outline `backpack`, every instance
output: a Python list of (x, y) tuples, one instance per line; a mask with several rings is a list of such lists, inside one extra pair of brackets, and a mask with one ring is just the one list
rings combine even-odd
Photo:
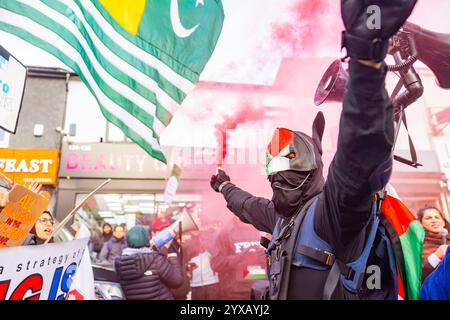
[[(372, 207), (372, 216), (366, 227), (367, 234), (364, 247), (359, 257), (348, 263), (341, 261), (334, 253), (330, 245), (316, 234), (314, 227), (315, 211), (320, 194), (307, 203), (297, 215), (292, 217), (290, 221), (282, 227), (282, 219), (278, 219), (272, 239), (266, 252), (268, 258), (269, 284), (269, 299), (287, 299), (289, 285), (291, 266), (307, 268), (328, 273), (323, 292), (323, 300), (330, 300), (338, 285), (343, 287), (353, 298), (370, 300), (381, 299), (397, 299), (397, 272), (394, 252), (391, 245), (390, 236), (385, 228), (386, 219), (383, 219), (379, 200), (374, 200)], [(379, 276), (380, 279), (372, 279), (372, 275)], [(371, 284), (369, 280), (375, 280)], [(302, 290), (302, 286), (297, 287)]]

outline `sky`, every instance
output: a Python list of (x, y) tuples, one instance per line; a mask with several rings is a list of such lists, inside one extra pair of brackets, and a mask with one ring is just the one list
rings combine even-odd
[[(200, 80), (261, 84), (272, 84), (280, 63), (282, 57), (323, 56), (339, 56), (340, 34), (342, 28), (339, 9), (339, 1), (333, 0), (222, 0), (225, 13), (224, 27), (215, 51), (202, 75)], [(434, 31), (445, 32), (450, 32), (450, 20), (448, 15), (450, 11), (450, 0), (420, 0), (411, 20), (419, 23), (424, 27)], [(4, 33), (0, 31), (0, 43), (26, 65), (58, 67), (65, 67), (57, 59), (17, 38)]]

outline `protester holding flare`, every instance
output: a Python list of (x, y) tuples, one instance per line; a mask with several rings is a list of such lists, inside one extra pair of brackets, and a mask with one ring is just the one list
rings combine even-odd
[[(272, 200), (255, 197), (234, 185), (227, 174), (221, 170), (211, 178), (211, 187), (224, 195), (228, 208), (244, 222), (251, 224), (260, 231), (272, 233), (273, 237), (268, 249), (269, 259), (269, 272), (268, 299), (397, 299), (396, 269), (389, 238), (385, 237), (386, 231), (377, 216), (377, 204), (374, 200), (376, 194), (386, 186), (392, 170), (392, 151), (394, 140), (393, 107), (385, 87), (387, 67), (383, 61), (388, 53), (390, 38), (397, 33), (411, 13), (417, 1), (413, 0), (371, 1), (341, 0), (342, 17), (346, 30), (343, 34), (343, 44), (350, 58), (349, 65), (350, 78), (344, 100), (340, 126), (337, 151), (329, 169), (327, 182), (323, 179), (322, 147), (321, 142), (324, 130), (325, 120), (321, 113), (314, 119), (312, 138), (304, 133), (282, 128), (276, 130), (267, 150), (267, 164), (266, 169), (273, 192)], [(364, 281), (368, 265), (377, 265), (381, 273), (381, 286), (372, 288)], [(376, 28), (368, 28), (368, 10), (371, 5), (378, 6), (380, 26)]]

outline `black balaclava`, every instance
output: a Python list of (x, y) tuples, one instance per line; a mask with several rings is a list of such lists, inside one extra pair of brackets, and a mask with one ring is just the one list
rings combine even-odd
[(325, 124), (325, 120), (322, 113), (319, 112), (313, 124), (313, 138), (301, 132), (295, 132), (288, 129), (280, 128), (276, 130), (267, 151), (267, 163), (266, 170), (273, 192), (273, 202), (277, 213), (285, 217), (290, 217), (298, 212), (307, 201), (321, 192), (324, 184), (321, 142)]

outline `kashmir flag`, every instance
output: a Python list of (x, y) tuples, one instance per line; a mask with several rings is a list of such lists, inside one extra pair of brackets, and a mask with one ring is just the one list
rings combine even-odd
[(398, 199), (388, 194), (383, 201), (381, 209), (384, 215), (388, 220), (392, 229), (390, 234), (396, 233), (394, 239), (391, 238), (396, 257), (398, 269), (399, 287), (399, 296), (404, 299), (413, 300), (418, 300), (420, 295), (422, 268), (422, 255), (425, 231), (422, 225), (402, 202)]
[(153, 157), (161, 161), (167, 162), (159, 143), (160, 137), (184, 99), (198, 81), (200, 76), (216, 45), (222, 28), (224, 17), (223, 8), (220, 0), (159, 0), (155, 1), (139, 0), (0, 0), (0, 30), (16, 36), (52, 54), (77, 73), (97, 100), (105, 118), (120, 128), (124, 134), (144, 149)]

